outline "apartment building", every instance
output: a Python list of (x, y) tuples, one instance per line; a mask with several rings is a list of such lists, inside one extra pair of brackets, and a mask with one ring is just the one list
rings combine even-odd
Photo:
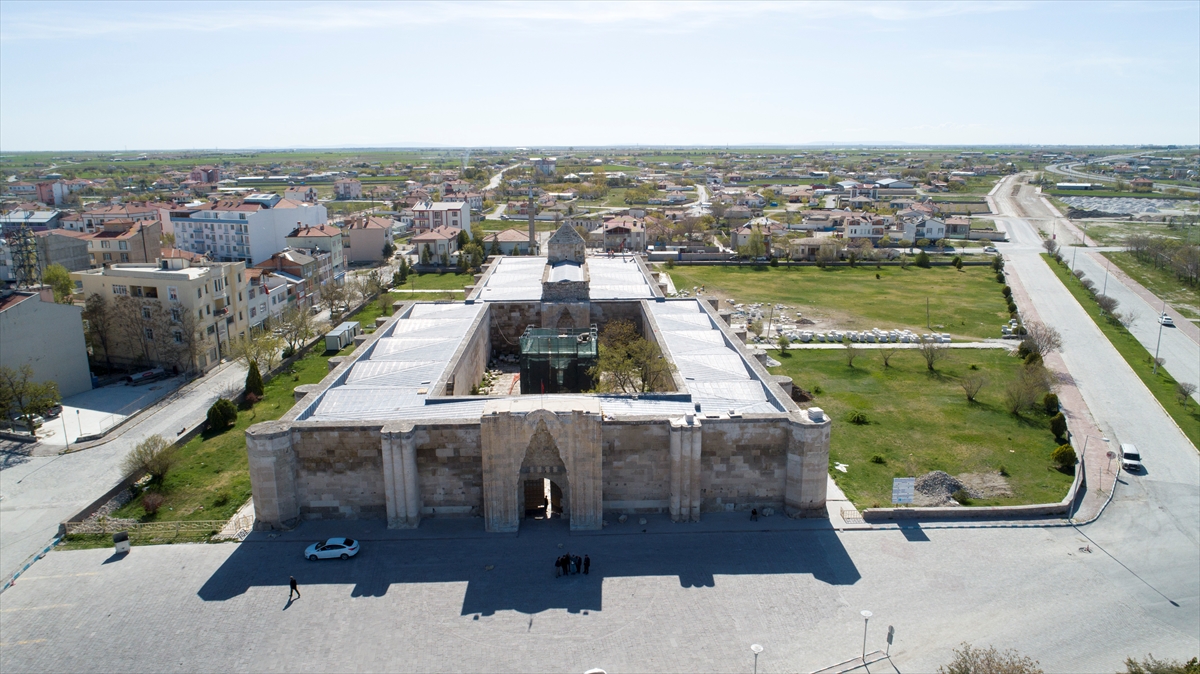
[(296, 306), (298, 293), (305, 282), (300, 278), (286, 272), (256, 267), (246, 269), (248, 281), (247, 296), (249, 324), (251, 328), (258, 328), (269, 320), (277, 320), (290, 306)]
[(90, 266), (100, 266), (111, 263), (139, 263), (153, 262), (160, 257), (161, 245), (162, 223), (157, 220), (143, 220), (137, 221), (117, 219), (105, 222), (80, 238), (86, 242)]
[(89, 233), (103, 229), (105, 223), (113, 221), (126, 221), (139, 222), (147, 220), (166, 220), (162, 216), (162, 209), (159, 205), (145, 204), (112, 204), (95, 208), (78, 213), (65, 216), (60, 219), (60, 226), (65, 229)]
[[(299, 227), (288, 234), (285, 240), (288, 247), (295, 249), (308, 249), (311, 255), (321, 261), (318, 286), (331, 282), (341, 282), (345, 272), (343, 233), (338, 227), (323, 224), (315, 227)], [(327, 256), (319, 254), (324, 252)]]
[(80, 307), (55, 303), (52, 290), (46, 288), (39, 292), (3, 291), (0, 297), (0, 366), (15, 370), (24, 365), (32, 366), (34, 382), (55, 381), (63, 398), (90, 390), (92, 386)]
[(88, 234), (68, 230), (58, 229), (44, 231), (35, 233), (39, 267), (44, 274), (47, 267), (53, 264), (58, 264), (70, 271), (77, 271), (89, 268), (92, 265), (89, 248)]
[(348, 263), (376, 263), (384, 260), (384, 249), (391, 240), (392, 222), (390, 218), (370, 216), (350, 218), (345, 222), (343, 242), (345, 256)]
[(228, 352), (229, 341), (246, 333), (249, 327), (245, 262), (221, 262), (199, 261), (183, 257), (170, 257), (151, 263), (114, 264), (102, 268), (71, 273), (77, 289), (86, 298), (96, 295), (104, 299), (109, 319), (103, 327), (93, 322), (90, 339), (94, 361), (108, 363), (115, 367), (161, 367), (183, 371), (193, 369), (204, 371), (213, 368)]
[(288, 246), (286, 239), (289, 233), (298, 227), (323, 225), (327, 220), (327, 209), (321, 204), (284, 199), (274, 194), (254, 194), (242, 199), (223, 199), (202, 204), (173, 207), (169, 212), (169, 231), (175, 234), (176, 247), (221, 261), (243, 261), (252, 266)]
[(413, 229), (418, 233), (428, 232), (444, 226), (455, 227), (461, 229), (468, 228), (470, 224), (470, 207), (468, 203), (461, 201), (453, 201), (437, 202), (425, 201), (412, 207), (413, 217)]
[[(257, 318), (260, 310), (266, 308), (274, 313), (274, 308), (282, 301), (305, 307), (314, 306), (319, 300), (322, 278), (331, 274), (332, 264), (330, 254), (317, 250), (298, 250), (289, 248), (272, 255), (269, 259), (259, 263), (253, 268), (259, 272), (268, 272), (277, 275), (289, 283), (286, 299), (280, 300), (277, 295), (268, 307), (259, 306), (252, 317)], [(286, 307), (279, 307), (279, 314)]]
[(352, 179), (339, 179), (334, 182), (334, 194), (336, 199), (362, 199), (362, 186), (360, 181)]

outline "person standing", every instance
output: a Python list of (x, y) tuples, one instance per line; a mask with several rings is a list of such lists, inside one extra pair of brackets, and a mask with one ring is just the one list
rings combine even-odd
[(583, 571), (584, 575), (588, 575), (590, 567), (590, 560), (589, 556), (585, 554), (583, 558)]
[(289, 597), (288, 602), (292, 601), (292, 596), (294, 592), (296, 598), (300, 598), (300, 594), (298, 590), (298, 585), (296, 580), (293, 576), (289, 576), (289, 584), (290, 588), (289, 593)]
[(751, 512), (751, 521), (757, 521), (758, 519), (758, 512), (756, 508), (754, 508)]

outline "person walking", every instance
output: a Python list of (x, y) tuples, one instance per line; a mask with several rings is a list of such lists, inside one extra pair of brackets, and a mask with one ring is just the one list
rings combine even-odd
[(758, 519), (758, 512), (756, 508), (754, 508), (751, 512), (751, 521), (757, 521)]
[(584, 575), (588, 575), (590, 566), (590, 560), (589, 556), (585, 554), (583, 558), (583, 571)]
[(292, 601), (292, 596), (294, 592), (296, 598), (300, 598), (300, 591), (299, 593), (297, 582), (294, 576), (289, 576), (289, 584), (290, 588), (289, 593), (289, 597), (288, 602)]

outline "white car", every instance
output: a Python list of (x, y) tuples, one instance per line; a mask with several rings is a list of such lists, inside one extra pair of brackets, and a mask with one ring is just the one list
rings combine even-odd
[(989, 246), (984, 248), (984, 252), (987, 253), (997, 253), (998, 251), (995, 247)]
[(1123, 443), (1120, 447), (1122, 467), (1125, 471), (1134, 473), (1141, 472), (1142, 466), (1140, 454), (1135, 445)]
[(304, 555), (308, 560), (313, 561), (320, 559), (326, 559), (339, 558), (344, 560), (356, 555), (360, 549), (360, 542), (347, 538), (331, 538), (325, 541), (312, 544), (305, 551)]
[(1164, 326), (1173, 327), (1174, 325), (1173, 320), (1168, 314), (1164, 313), (1158, 317), (1158, 322)]

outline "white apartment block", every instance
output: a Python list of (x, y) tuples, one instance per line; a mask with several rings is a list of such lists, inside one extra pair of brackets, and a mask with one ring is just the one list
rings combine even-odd
[(334, 182), (334, 193), (336, 199), (362, 199), (362, 186), (360, 181), (352, 179), (341, 179)]
[(469, 229), (470, 223), (470, 205), (466, 202), (456, 201), (436, 202), (426, 201), (412, 207), (413, 217), (413, 230), (418, 233), (431, 231), (444, 226), (455, 227), (461, 229)]
[(327, 222), (327, 209), (323, 205), (283, 199), (273, 194), (261, 195), (257, 194), (241, 199), (227, 199), (195, 206), (178, 207), (170, 210), (170, 221), (176, 237), (176, 247), (195, 253), (204, 254), (217, 261), (244, 261), (250, 266), (268, 258), (288, 246), (285, 240), (288, 234), (299, 227), (321, 226)]

